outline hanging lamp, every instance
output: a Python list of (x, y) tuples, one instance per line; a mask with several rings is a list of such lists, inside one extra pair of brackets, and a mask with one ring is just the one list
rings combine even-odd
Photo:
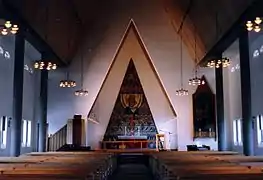
[[(76, 87), (76, 83), (75, 81), (70, 79), (69, 76), (69, 70), (67, 69), (66, 75), (66, 79), (60, 81), (59, 86), (62, 88), (71, 88)], [(70, 52), (70, 48), (72, 47), (70, 47), (71, 35), (71, 26), (69, 16), (68, 18), (68, 45), (67, 49), (68, 47), (68, 52)]]
[(87, 90), (83, 88), (83, 79), (84, 81), (83, 74), (83, 70), (84, 66), (83, 63), (84, 65), (83, 60), (83, 51), (81, 51), (81, 64), (80, 62), (81, 70), (81, 88), (80, 89), (75, 91), (75, 95), (78, 96), (87, 96), (88, 95), (88, 91)]
[(194, 86), (204, 85), (205, 83), (204, 79), (203, 81), (200, 77), (199, 78), (197, 74), (198, 68), (197, 56), (196, 47), (196, 26), (195, 28), (195, 35), (194, 39), (195, 37), (194, 47), (195, 55), (194, 59), (195, 63), (195, 73), (193, 78), (189, 79), (188, 84)]
[(180, 62), (181, 78), (181, 85), (180, 89), (176, 90), (176, 95), (180, 96), (184, 96), (188, 95), (188, 90), (183, 88), (183, 55), (182, 40), (182, 34), (180, 37), (181, 42), (180, 43)]
[(17, 33), (19, 29), (18, 25), (16, 24), (15, 24), (9, 20), (6, 21), (1, 19), (0, 22), (0, 34), (4, 36), (8, 35), (9, 34), (17, 34)]
[[(207, 62), (207, 67), (213, 68), (217, 68), (222, 67), (224, 68), (229, 66), (230, 65), (230, 61), (229, 58), (225, 57), (219, 57), (221, 58), (216, 58), (212, 59)], [(215, 22), (216, 30), (216, 42), (217, 42), (219, 37), (218, 32), (219, 25), (218, 24), (218, 12), (216, 12)]]
[(258, 33), (259, 32), (261, 31), (262, 19), (261, 17), (257, 17), (253, 20), (255, 21), (252, 21), (250, 20), (246, 22), (247, 31), (251, 31), (253, 30)]
[(66, 79), (60, 81), (59, 86), (62, 88), (69, 88), (76, 87), (76, 82), (75, 81), (70, 79), (69, 76), (69, 72), (67, 72), (66, 75)]
[[(34, 68), (40, 70), (48, 70), (48, 71), (52, 70), (56, 70), (57, 68), (57, 64), (47, 59), (42, 59), (44, 60), (36, 60), (34, 63)], [(48, 24), (49, 14), (48, 10), (49, 12), (48, 6), (49, 8), (48, 4), (46, 4), (45, 13), (45, 17), (46, 15), (45, 20), (46, 27), (45, 34), (45, 41), (48, 42)]]

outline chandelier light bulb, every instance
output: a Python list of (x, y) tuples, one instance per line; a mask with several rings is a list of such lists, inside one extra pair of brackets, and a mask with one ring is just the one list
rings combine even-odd
[(248, 31), (252, 31), (253, 29), (253, 27), (247, 27), (247, 28)]
[(252, 27), (253, 25), (254, 24), (250, 21), (247, 21), (246, 26), (248, 27)]
[(19, 30), (18, 25), (13, 25), (12, 30), (14, 31), (18, 31)]
[(34, 68), (37, 69), (39, 68), (39, 63), (37, 62), (34, 63)]
[(57, 69), (57, 65), (55, 64), (53, 64), (52, 69), (55, 70)]
[(12, 30), (10, 31), (12, 34), (16, 34), (18, 32), (16, 31)]
[(4, 28), (3, 30), (2, 28), (1, 34), (5, 36), (6, 34), (7, 36), (8, 32), (6, 28)]
[(256, 17), (255, 21), (254, 22), (259, 25), (259, 23), (260, 25), (262, 21), (260, 17)]
[(261, 28), (257, 25), (256, 27), (255, 25), (254, 31), (256, 32), (260, 32)]
[(5, 27), (8, 28), (10, 28), (12, 26), (11, 21), (6, 21), (5, 23)]

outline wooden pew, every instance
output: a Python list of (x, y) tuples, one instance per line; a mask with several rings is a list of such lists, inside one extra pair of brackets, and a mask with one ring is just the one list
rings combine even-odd
[(0, 158), (0, 179), (17, 179), (21, 180), (26, 179), (105, 179), (113, 172), (115, 164), (114, 163), (114, 155), (107, 153), (85, 152), (55, 152), (51, 153), (32, 153), (28, 154), (15, 158)]
[(247, 157), (237, 154), (239, 153), (225, 152), (221, 152), (205, 151), (203, 152), (165, 152), (152, 154), (152, 158), (150, 163), (153, 170), (157, 176), (161, 179), (199, 179), (214, 178), (212, 180), (233, 178), (238, 179), (263, 179), (263, 166), (253, 166), (253, 164), (248, 165), (248, 166), (243, 163), (259, 162), (263, 162), (263, 157)]

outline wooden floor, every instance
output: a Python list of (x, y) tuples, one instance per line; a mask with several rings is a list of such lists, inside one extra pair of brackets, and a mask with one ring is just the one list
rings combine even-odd
[[(117, 180), (121, 179), (126, 180), (132, 179), (137, 180), (149, 180), (154, 178), (157, 180), (189, 179), (196, 180), (206, 179), (221, 180), (225, 179), (248, 180), (263, 180), (263, 157), (248, 157), (232, 152), (218, 152), (214, 151), (198, 152), (144, 152), (149, 159), (148, 165), (142, 164), (125, 164), (117, 165), (117, 154), (122, 152), (108, 153), (110, 152), (94, 152), (59, 152), (37, 153), (30, 153), (16, 158), (4, 157), (0, 158), (0, 180), (45, 180), (49, 179), (54, 180), (64, 179), (73, 180), (79, 179), (94, 180), (105, 180), (103, 179)], [(133, 152), (132, 155), (142, 156), (142, 152)]]

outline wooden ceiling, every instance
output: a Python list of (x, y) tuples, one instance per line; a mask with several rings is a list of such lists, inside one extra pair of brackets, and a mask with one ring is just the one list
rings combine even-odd
[[(201, 60), (204, 56), (213, 46), (218, 41), (220, 37), (226, 33), (237, 20), (250, 4), (256, 0), (219, 0), (215, 1), (207, 0), (193, 0), (188, 14), (185, 20), (183, 27), (181, 31), (183, 40), (194, 60), (195, 54), (195, 36), (196, 34), (197, 49), (196, 47), (197, 61)], [(165, 8), (176, 31), (178, 31), (182, 22), (184, 14), (189, 6), (191, 0), (163, 0)], [(217, 17), (218, 26), (217, 30), (218, 35), (216, 35), (216, 15)]]
[[(23, 17), (32, 27), (49, 45), (54, 51), (64, 62), (69, 63), (76, 53), (84, 38), (83, 32), (88, 33), (92, 31), (97, 31), (95, 24), (101, 18), (110, 16), (112, 11), (113, 11), (117, 1), (113, 0), (8, 0), (20, 13)], [(186, 17), (181, 33), (182, 33), (183, 40), (194, 60), (195, 53), (194, 48), (195, 31), (196, 32), (197, 42), (197, 59), (201, 59), (216, 42), (215, 19), (216, 12), (218, 12), (219, 28), (219, 36), (223, 35), (246, 9), (254, 0), (219, 0), (215, 1), (207, 0), (193, 0), (189, 13)], [(191, 0), (160, 0), (163, 4), (170, 21), (177, 32), (182, 22), (183, 17), (187, 9)]]

